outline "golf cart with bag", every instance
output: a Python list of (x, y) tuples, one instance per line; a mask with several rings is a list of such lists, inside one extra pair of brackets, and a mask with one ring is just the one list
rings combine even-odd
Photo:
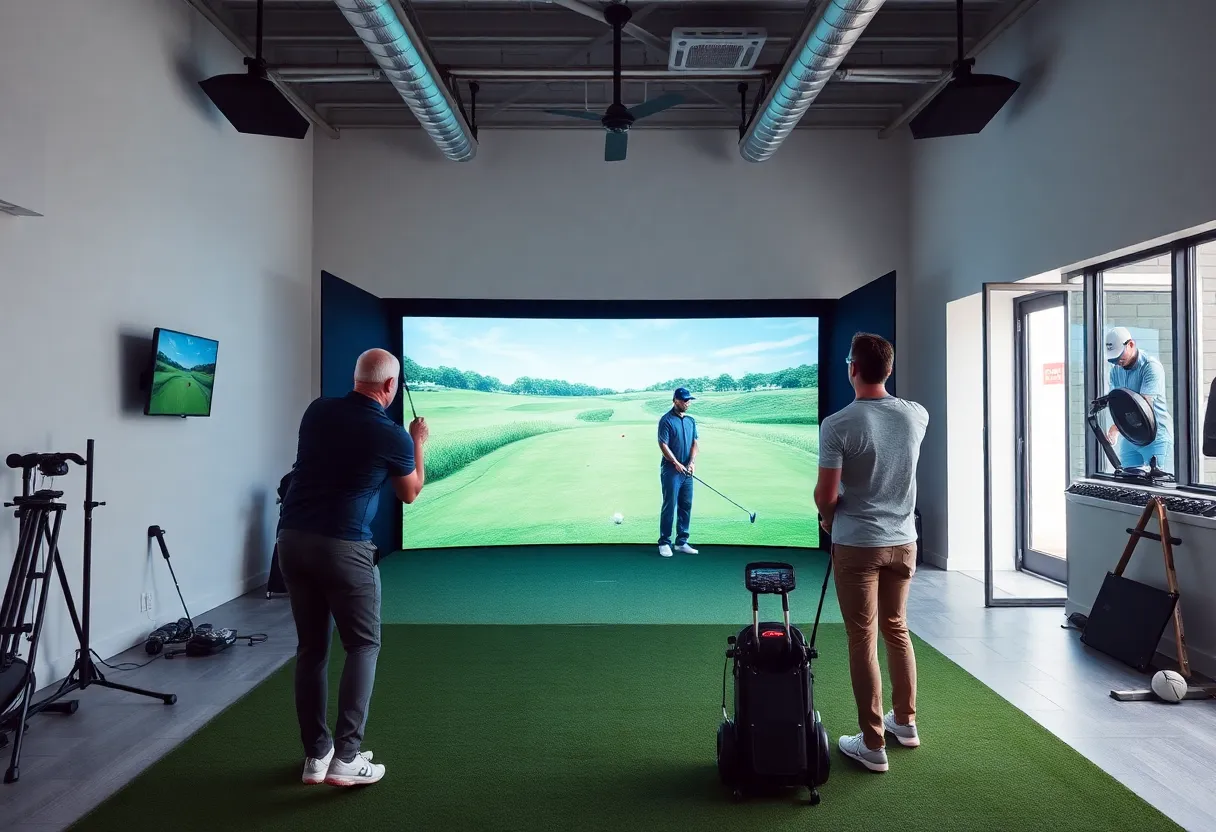
[[(720, 778), (737, 799), (752, 791), (808, 787), (811, 806), (820, 803), (819, 787), (829, 780), (830, 750), (827, 732), (814, 705), (812, 660), (818, 657), (814, 644), (831, 566), (829, 561), (810, 643), (798, 628), (790, 625), (788, 594), (796, 588), (793, 565), (776, 562), (753, 562), (745, 566), (745, 585), (752, 594), (753, 622), (728, 638), (727, 663), (733, 659), (734, 717), (729, 716), (726, 705), (726, 666), (723, 672), (722, 721), (717, 733), (717, 764)], [(761, 594), (780, 594), (784, 621), (779, 623), (759, 621), (759, 598)]]

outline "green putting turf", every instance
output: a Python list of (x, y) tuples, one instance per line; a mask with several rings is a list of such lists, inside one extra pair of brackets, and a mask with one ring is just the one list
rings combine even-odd
[[(798, 586), (789, 596), (790, 621), (808, 625), (814, 621), (828, 555), (818, 550), (756, 550), (733, 546), (706, 546), (696, 555), (657, 556), (653, 546), (616, 546), (518, 546), (510, 550), (482, 549), (400, 552), (381, 561), (383, 619), (398, 624), (717, 624), (751, 617), (751, 599), (743, 587), (743, 567), (751, 561), (768, 560), (792, 563)], [(823, 622), (840, 622), (840, 611), (831, 582), (823, 606)], [(760, 613), (781, 621), (781, 603), (776, 596), (761, 596)]]
[[(428, 482), (419, 500), (404, 510), (404, 544), (407, 549), (542, 544), (623, 543), (656, 544), (659, 534), (660, 489), (657, 420), (670, 405), (670, 393), (625, 394), (606, 396), (534, 396), (440, 389), (418, 391), (414, 403), (430, 424), (432, 437), (426, 451)], [(699, 447), (696, 475), (744, 508), (733, 505), (700, 482), (694, 482), (691, 534), (693, 545), (818, 546), (818, 531), (812, 497), (818, 466), (817, 390), (799, 389), (699, 394), (690, 411), (698, 419)], [(622, 524), (612, 522), (616, 513), (623, 515)], [(753, 525), (747, 511), (759, 515)]]
[[(730, 830), (734, 832), (821, 829), (837, 832), (1043, 829), (1073, 832), (1145, 832), (1180, 828), (957, 666), (918, 640), (921, 748), (890, 750), (891, 770), (882, 776), (863, 772), (833, 750), (831, 776), (818, 807), (798, 805), (804, 792), (734, 804), (715, 778), (715, 731), (719, 721), (725, 638), (735, 626), (486, 626), (386, 625), (377, 683), (364, 745), (388, 766), (385, 781), (365, 789), (302, 786), (289, 664), (72, 828), (87, 830), (161, 828), (169, 816), (174, 830), (258, 829), (576, 830)], [(832, 736), (856, 730), (842, 625), (821, 626), (815, 702)], [(332, 665), (331, 697), (336, 697), (340, 660)]]
[[(597, 545), (578, 547), (545, 546), (406, 552), (395, 553), (381, 562), (383, 620), (398, 624), (712, 624), (749, 619), (750, 599), (743, 586), (744, 565), (759, 559), (787, 561), (794, 566), (798, 587), (789, 595), (792, 622), (808, 626), (813, 622), (827, 566), (827, 554), (817, 550), (787, 550), (705, 546), (697, 554), (660, 558), (653, 546)], [(840, 623), (841, 619), (833, 585), (829, 584), (821, 620)], [(761, 615), (781, 621), (781, 605), (776, 596), (761, 596)]]

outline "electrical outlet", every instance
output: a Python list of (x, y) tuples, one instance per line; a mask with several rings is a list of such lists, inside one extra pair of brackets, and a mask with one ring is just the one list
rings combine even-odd
[(151, 596), (147, 593), (141, 593), (140, 598), (140, 612), (149, 612), (151, 609)]

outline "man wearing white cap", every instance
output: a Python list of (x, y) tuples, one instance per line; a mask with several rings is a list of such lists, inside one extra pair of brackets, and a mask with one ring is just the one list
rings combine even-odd
[(1171, 418), (1166, 401), (1166, 374), (1159, 360), (1140, 350), (1126, 327), (1115, 327), (1107, 331), (1104, 346), (1106, 359), (1111, 365), (1109, 376), (1109, 389), (1126, 388), (1145, 397), (1155, 414), (1157, 425), (1156, 440), (1144, 447), (1134, 445), (1119, 435), (1118, 428), (1112, 424), (1106, 435), (1113, 444), (1119, 438), (1117, 450), (1123, 468), (1149, 466), (1153, 456), (1160, 470), (1172, 473), (1174, 468), (1174, 444)]

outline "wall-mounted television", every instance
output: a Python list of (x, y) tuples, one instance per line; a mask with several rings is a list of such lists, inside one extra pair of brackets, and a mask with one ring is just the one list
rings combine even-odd
[(145, 415), (210, 417), (218, 349), (218, 341), (183, 332), (157, 327), (153, 335), (152, 356), (144, 407)]

